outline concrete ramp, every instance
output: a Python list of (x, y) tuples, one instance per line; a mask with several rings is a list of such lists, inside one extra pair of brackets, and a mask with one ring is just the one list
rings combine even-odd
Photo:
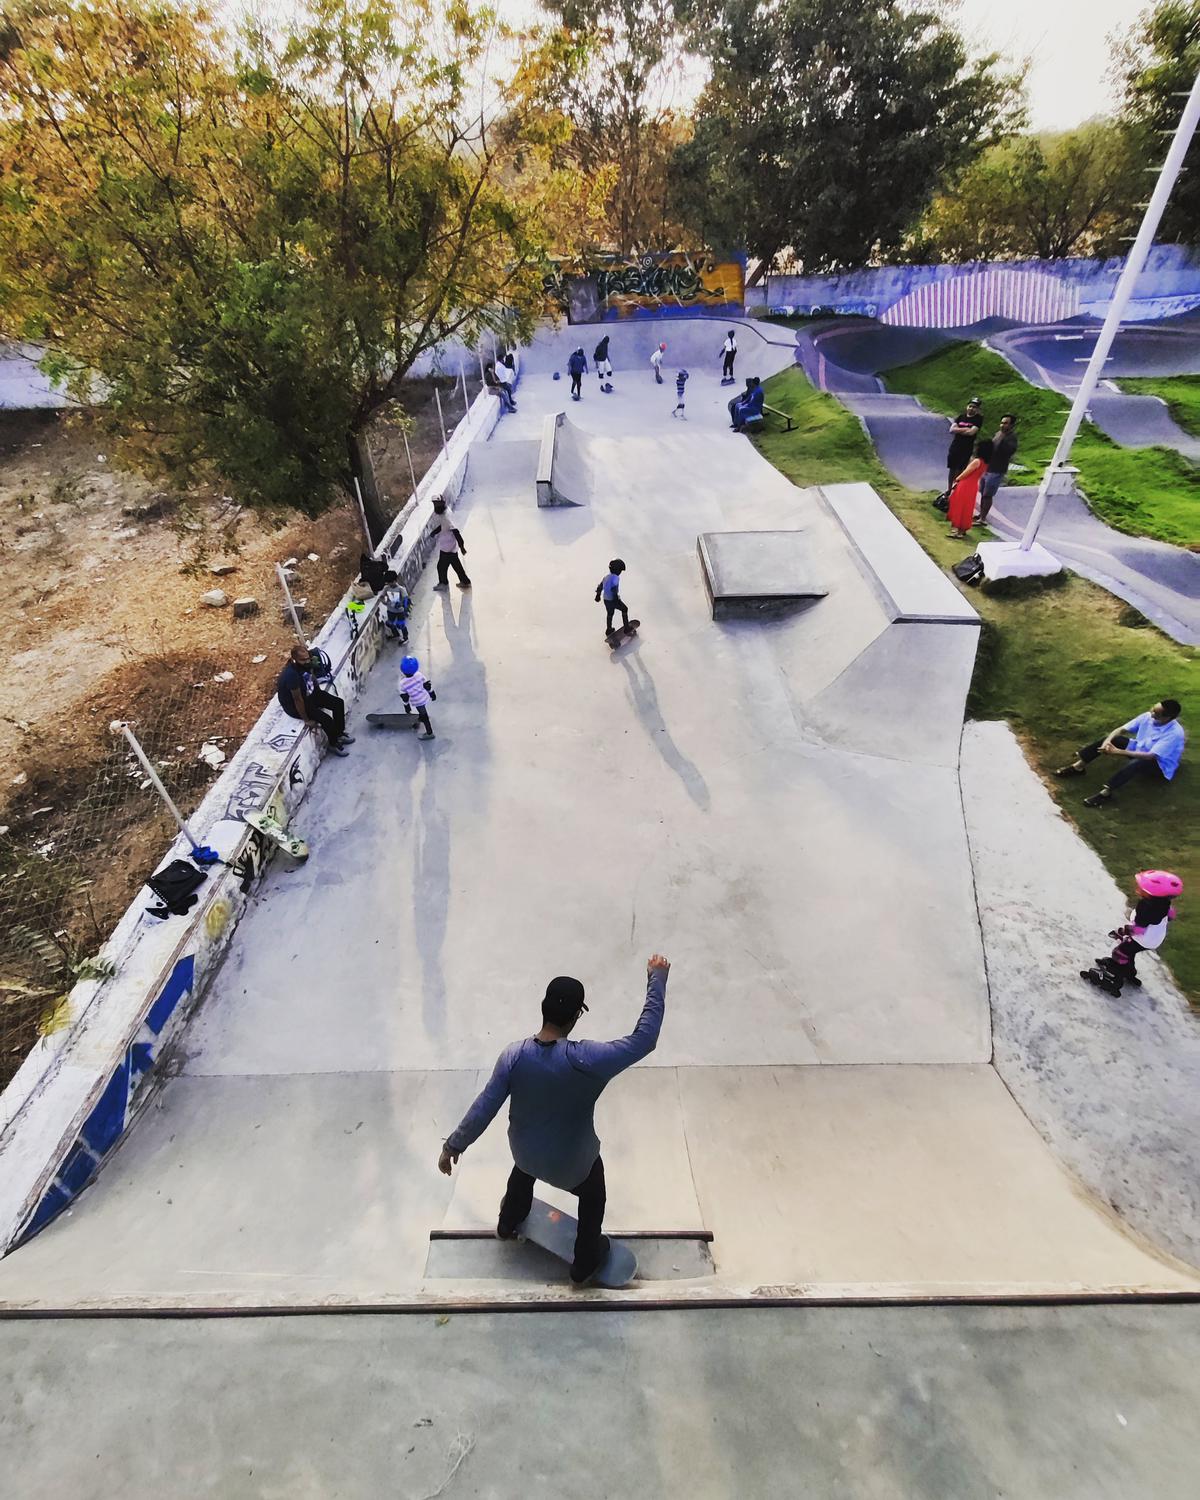
[(777, 614), (825, 598), (829, 590), (818, 580), (811, 546), (802, 530), (711, 532), (701, 534), (696, 541), (713, 620), (756, 614)]
[(536, 477), (536, 500), (540, 508), (584, 505), (591, 496), (593, 484), (593, 467), (588, 449), (588, 437), (566, 419), (565, 413), (560, 411), (547, 416), (544, 420)]

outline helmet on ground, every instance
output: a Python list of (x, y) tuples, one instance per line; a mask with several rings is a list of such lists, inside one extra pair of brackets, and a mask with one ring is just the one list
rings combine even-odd
[(1183, 888), (1183, 882), (1176, 874), (1162, 870), (1137, 871), (1135, 882), (1139, 890), (1148, 896), (1171, 897), (1181, 895)]
[(560, 371), (556, 370), (553, 373), (553, 380), (558, 381), (561, 377)]
[(416, 673), (419, 669), (419, 663), (418, 659), (412, 656), (405, 656), (401, 661), (400, 668), (404, 675), (410, 676)]
[(616, 558), (609, 561), (609, 569), (610, 573), (620, 573), (626, 570), (626, 564), (621, 558)]

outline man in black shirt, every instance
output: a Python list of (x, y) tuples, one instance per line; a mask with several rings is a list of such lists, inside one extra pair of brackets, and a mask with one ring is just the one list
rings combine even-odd
[(1018, 441), (1015, 429), (1017, 418), (1012, 414), (1004, 414), (993, 440), (993, 455), (988, 464), (988, 470), (981, 483), (980, 490), (980, 523), (985, 522), (999, 487), (1005, 482), (1009, 465), (1016, 452)]
[(343, 757), (349, 754), (345, 746), (353, 742), (353, 736), (345, 734), (345, 707), (341, 699), (317, 685), (311, 654), (307, 645), (299, 643), (292, 648), (289, 661), (277, 678), (276, 691), (277, 700), (286, 714), (308, 725), (319, 725), (326, 733), (331, 753)]
[(968, 403), (964, 411), (957, 416), (950, 426), (951, 439), (947, 455), (948, 481), (947, 489), (952, 490), (957, 479), (972, 458), (976, 441), (979, 435), (982, 418), (981, 402), (978, 397), (973, 397)]

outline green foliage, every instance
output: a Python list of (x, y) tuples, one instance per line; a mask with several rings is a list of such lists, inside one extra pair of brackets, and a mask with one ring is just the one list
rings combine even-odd
[[(1072, 449), (1071, 462), (1079, 468), (1079, 484), (1094, 512), (1119, 530), (1187, 546), (1200, 540), (1200, 470), (1176, 451), (1164, 448), (1128, 449), (1114, 443), (1096, 428), (1085, 424)], [(883, 372), (889, 390), (916, 396), (932, 409), (950, 416), (961, 410), (965, 393), (980, 392), (985, 404), (985, 424), (996, 423), (1004, 411), (1018, 414), (1019, 461), (1027, 471), (1010, 474), (1013, 483), (1036, 484), (1052, 456), (1070, 405), (1063, 397), (1027, 382), (1006, 361), (971, 341), (952, 346), (914, 363)]]
[(767, 262), (789, 245), (811, 272), (867, 262), (877, 244), (885, 254), (898, 248), (944, 178), (970, 161), (981, 147), (1020, 123), (1019, 81), (997, 72), (994, 59), (969, 62), (963, 38), (939, 9), (875, 0), (853, 5), (837, 0), (725, 0), (695, 25), (695, 47), (711, 60), (711, 78), (697, 106), (694, 138), (676, 156), (678, 212), (713, 245), (743, 245)]
[[(1200, 702), (1200, 652), (1174, 643), (1154, 628), (1130, 628), (1122, 602), (1073, 574), (1058, 586), (1018, 597), (972, 588), (968, 596), (985, 621), (968, 710), (975, 719), (1007, 719), (1056, 801), (1123, 888), (1137, 869), (1166, 865), (1180, 873), (1188, 890), (1200, 890), (1200, 767), (1189, 757), (1170, 786), (1128, 787), (1115, 810), (1095, 811), (1081, 807), (1088, 783), (1053, 778), (1053, 769), (1070, 759), (1079, 745), (1166, 695), (1181, 700), (1187, 712)], [(800, 371), (793, 368), (767, 380), (767, 403), (792, 412), (799, 426), (794, 433), (765, 434), (753, 440), (766, 457), (799, 486), (860, 479), (873, 485), (940, 566), (948, 568), (963, 556), (963, 543), (947, 539), (944, 519), (929, 506), (928, 497), (905, 489), (883, 469), (861, 425), (834, 398), (815, 390)], [(1200, 921), (1179, 921), (1162, 956), (1190, 997), (1200, 1003)], [(1099, 939), (1106, 925), (1106, 913), (1097, 913)]]
[(1196, 375), (1149, 378), (1121, 378), (1119, 382), (1122, 389), (1132, 393), (1152, 395), (1164, 401), (1177, 424), (1191, 435), (1200, 436), (1200, 376)]
[(1104, 257), (1123, 254), (1141, 216), (1136, 204), (1145, 197), (1147, 157), (1140, 134), (1111, 121), (1094, 121), (1065, 133), (1018, 137), (992, 146), (961, 174), (950, 189), (937, 195), (921, 228), (923, 250), (947, 261), (1031, 257), (1050, 259), (1078, 255)]
[(513, 47), (516, 82), (496, 86), (497, 107), (517, 135), (540, 81), (538, 47), (495, 27), (491, 14), (457, 8), (440, 20), (427, 0), (312, 0), (290, 15), (287, 36), (247, 28), (234, 43), (198, 8), (149, 0), (40, 0), (12, 13), (12, 33), (0, 56), (0, 189), (9, 211), (0, 215), (0, 331), (48, 342), (46, 367), (85, 400), (98, 395), (124, 455), (178, 485), (212, 479), (250, 505), (318, 512), (364, 473), (360, 436), (418, 358), (449, 337), (473, 341), (485, 329), (527, 331), (540, 307), (545, 240), (537, 202), (517, 205), (500, 186), (502, 161), (480, 108), (482, 74), (493, 38)]
[[(1128, 39), (1119, 62), (1125, 85), (1123, 120), (1141, 132), (1155, 164), (1161, 161), (1166, 137), (1176, 129), (1188, 94), (1200, 72), (1200, 0), (1162, 0), (1144, 12)], [(1159, 238), (1200, 244), (1200, 134), (1192, 140), (1160, 229)]]

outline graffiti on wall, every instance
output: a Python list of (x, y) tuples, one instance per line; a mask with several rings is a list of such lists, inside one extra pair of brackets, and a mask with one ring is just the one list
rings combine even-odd
[(633, 258), (608, 256), (591, 259), (582, 264), (557, 264), (545, 277), (546, 294), (566, 313), (569, 323), (587, 323), (638, 318), (740, 314), (744, 308), (745, 260), (734, 256), (718, 257), (682, 252), (669, 252)]

